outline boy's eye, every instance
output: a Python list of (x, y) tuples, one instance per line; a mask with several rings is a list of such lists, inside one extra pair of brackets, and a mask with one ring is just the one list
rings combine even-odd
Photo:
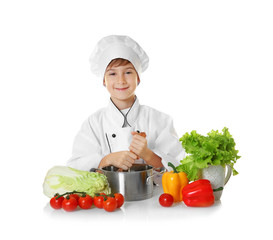
[(133, 72), (128, 71), (130, 72), (126, 72), (126, 74), (131, 74)]
[(114, 76), (115, 74), (116, 73), (111, 73), (108, 75), (110, 75)]

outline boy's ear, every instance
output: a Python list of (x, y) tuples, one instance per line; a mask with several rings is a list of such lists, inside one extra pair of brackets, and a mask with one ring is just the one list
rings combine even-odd
[(104, 77), (103, 82), (103, 86), (105, 86), (106, 88), (105, 79)]
[(138, 76), (137, 84), (138, 82), (138, 86), (140, 84), (140, 80)]

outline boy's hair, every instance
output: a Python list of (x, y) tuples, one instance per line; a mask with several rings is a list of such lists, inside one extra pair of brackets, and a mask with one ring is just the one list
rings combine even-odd
[(126, 59), (120, 58), (115, 58), (117, 59), (114, 59), (108, 64), (107, 69), (108, 67), (112, 67), (115, 66), (113, 67), (124, 66), (128, 64), (128, 63), (132, 63)]

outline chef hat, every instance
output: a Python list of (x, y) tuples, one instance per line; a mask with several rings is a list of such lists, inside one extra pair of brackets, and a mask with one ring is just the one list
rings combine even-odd
[(139, 46), (140, 45), (128, 36), (115, 35), (111, 35), (103, 38), (98, 42), (94, 50), (91, 55), (89, 60), (91, 65), (91, 71), (96, 75), (101, 78), (103, 78), (106, 69), (109, 63), (114, 59), (118, 58), (122, 58), (127, 60), (131, 62), (139, 75), (147, 69), (149, 62), (149, 58), (143, 49)]

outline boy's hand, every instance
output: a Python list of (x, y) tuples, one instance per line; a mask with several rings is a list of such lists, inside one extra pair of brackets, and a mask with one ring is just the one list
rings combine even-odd
[(130, 151), (134, 153), (138, 156), (144, 160), (149, 152), (149, 148), (148, 150), (147, 143), (146, 134), (143, 132), (140, 133), (136, 132), (131, 132), (131, 133), (133, 136), (133, 138), (130, 146), (129, 147)]
[(102, 168), (106, 166), (110, 166), (112, 165), (116, 167), (121, 168), (125, 170), (128, 170), (132, 165), (137, 158), (137, 156), (136, 154), (129, 151), (121, 151), (119, 152), (114, 152), (109, 154), (102, 159), (100, 163), (99, 168)]

